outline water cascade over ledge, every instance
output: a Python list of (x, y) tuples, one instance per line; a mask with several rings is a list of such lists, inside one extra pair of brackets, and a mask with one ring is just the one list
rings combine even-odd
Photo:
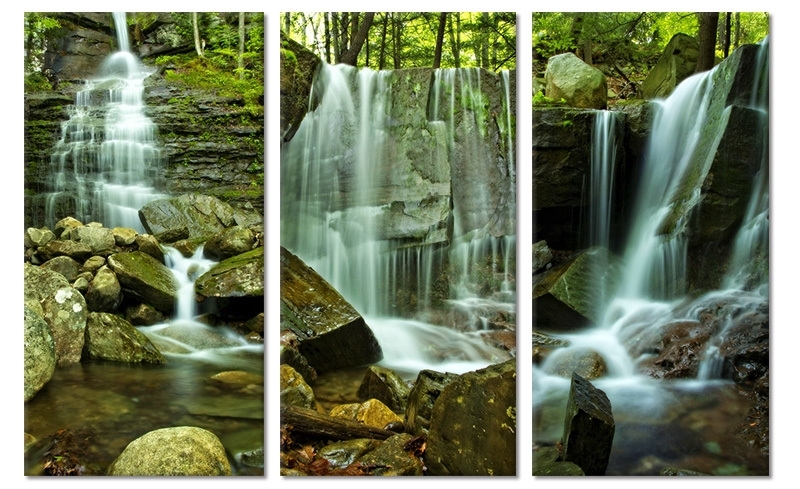
[[(650, 134), (630, 209), (630, 223), (615, 272), (607, 263), (595, 265), (594, 274), (616, 274), (615, 286), (597, 306), (597, 320), (581, 331), (547, 333), (567, 346), (554, 349), (541, 363), (533, 365), (534, 444), (558, 441), (564, 427), (563, 417), (570, 381), (555, 372), (571, 358), (580, 358), (592, 351), (603, 371), (591, 382), (609, 396), (617, 427), (607, 475), (657, 475), (665, 467), (684, 468), (715, 475), (764, 475), (769, 469), (761, 452), (762, 441), (752, 442), (743, 449), (733, 434), (736, 424), (747, 440), (756, 436), (747, 430), (760, 423), (769, 423), (752, 404), (769, 378), (759, 365), (764, 360), (761, 347), (737, 347), (737, 343), (765, 335), (769, 309), (768, 220), (769, 215), (767, 58), (768, 41), (752, 47), (743, 55), (756, 59), (750, 86), (732, 86), (730, 95), (718, 88), (734, 78), (724, 65), (686, 79), (664, 100), (655, 100)], [(609, 210), (614, 199), (626, 198), (621, 189), (612, 189), (614, 162), (598, 155), (612, 154), (613, 137), (600, 129), (612, 115), (598, 111), (594, 134), (590, 189), (590, 247), (608, 248)], [(742, 198), (719, 213), (721, 188), (741, 188)], [(746, 150), (730, 142), (731, 135), (748, 140)], [(593, 276), (593, 284), (607, 283), (600, 275)], [(747, 395), (739, 394), (736, 388), (753, 391)], [(738, 211), (742, 217), (724, 220)], [(732, 55), (730, 64), (740, 60)]]
[[(335, 287), (364, 317), (384, 350), (383, 364), (413, 378), (421, 368), (460, 373), (509, 359), (508, 352), (489, 345), (480, 337), (499, 316), (513, 324), (515, 313), (515, 241), (516, 185), (509, 75), (489, 76), (477, 69), (375, 71), (325, 63), (314, 79), (309, 111), (291, 141), (282, 147), (281, 182), (281, 243)], [(490, 102), (486, 82), (504, 98)], [(500, 144), (491, 144), (492, 135), (499, 135)]]
[(130, 50), (127, 35), (127, 27), (124, 13), (114, 13), (117, 35), (120, 49), (104, 60), (96, 77), (85, 81), (85, 87), (77, 93), (75, 104), (67, 108), (71, 117), (62, 123), (61, 137), (54, 148), (50, 163), (51, 170), (45, 208), (45, 224), (51, 228), (62, 216), (70, 215), (82, 222), (101, 222), (110, 227), (128, 227), (144, 232), (137, 212), (144, 204), (165, 196), (153, 187), (164, 161), (157, 137), (157, 126), (145, 115), (143, 99), (144, 80), (155, 71), (145, 66)]

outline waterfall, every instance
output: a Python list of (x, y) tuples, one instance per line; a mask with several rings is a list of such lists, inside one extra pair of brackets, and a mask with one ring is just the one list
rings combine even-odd
[[(769, 320), (769, 244), (768, 41), (763, 42), (756, 56), (751, 46), (731, 57), (733, 67), (721, 65), (683, 80), (667, 98), (652, 101), (653, 114), (650, 131), (631, 202), (629, 224), (621, 251), (620, 287), (601, 307), (605, 310), (596, 323), (576, 333), (550, 333), (553, 338), (564, 343), (533, 365), (533, 408), (538, 440), (558, 440), (564, 427), (563, 406), (569, 393), (569, 379), (559, 375), (558, 368), (574, 367), (579, 360), (596, 361), (597, 376), (591, 382), (609, 396), (622, 438), (615, 437), (612, 453), (613, 475), (624, 473), (649, 474), (673, 462), (672, 450), (680, 452), (679, 463), (709, 455), (703, 450), (685, 449), (676, 442), (665, 441), (663, 449), (633, 434), (661, 431), (663, 420), (677, 413), (687, 416), (709, 416), (707, 409), (717, 409), (730, 400), (724, 396), (735, 389), (748, 390), (741, 382), (742, 369), (762, 383), (763, 356), (768, 352), (766, 325)], [(588, 183), (590, 232), (589, 246), (605, 246), (616, 231), (612, 203), (632, 192), (612, 187), (614, 168), (605, 162), (613, 136), (603, 128), (609, 115), (598, 111), (593, 132), (591, 174)], [(746, 209), (727, 194), (721, 204), (712, 193), (731, 193), (733, 188), (751, 193)], [(699, 431), (676, 423), (670, 427), (681, 440), (694, 436), (706, 439)], [(748, 77), (753, 69), (753, 85), (730, 83), (734, 76)], [(713, 220), (724, 212), (740, 212), (741, 218)], [(703, 273), (692, 268), (709, 266), (710, 280), (694, 278)], [(716, 461), (721, 467), (734, 458), (725, 452)], [(724, 182), (724, 172), (738, 172), (733, 183)], [(715, 236), (706, 248), (698, 236)], [(697, 406), (698, 399), (709, 402), (714, 408)], [(656, 461), (652, 470), (642, 467), (650, 459)], [(703, 261), (716, 253), (720, 263)], [(740, 413), (759, 402), (748, 400)], [(717, 222), (726, 231), (715, 235)], [(715, 93), (712, 84), (723, 84)], [(748, 138), (745, 144), (734, 138)]]
[(70, 214), (82, 222), (101, 222), (108, 227), (128, 227), (144, 232), (137, 213), (144, 204), (165, 196), (152, 187), (165, 161), (157, 137), (157, 127), (145, 114), (143, 99), (144, 80), (155, 71), (146, 67), (130, 52), (124, 13), (114, 13), (119, 50), (103, 61), (97, 78), (85, 80), (85, 86), (76, 95), (76, 103), (68, 107), (69, 119), (62, 123), (61, 135), (52, 152), (46, 201), (46, 225), (52, 227), (58, 219)]
[[(309, 110), (292, 140), (281, 148), (281, 242), (328, 281), (363, 315), (381, 343), (388, 363), (419, 366), (419, 361), (394, 357), (388, 343), (403, 344), (399, 334), (410, 336), (411, 345), (422, 335), (430, 335), (427, 344), (442, 342), (442, 326), (418, 320), (425, 312), (452, 301), (450, 308), (466, 307), (473, 301), (485, 309), (493, 294), (505, 295), (504, 307), (514, 312), (512, 259), (515, 255), (515, 232), (497, 232), (513, 226), (515, 209), (515, 182), (508, 81), (505, 74), (505, 113), (488, 114), (478, 69), (435, 70), (426, 78), (424, 70), (377, 71), (323, 63), (313, 83)], [(490, 196), (478, 185), (465, 207), (451, 188), (451, 175), (471, 165), (494, 165), (498, 160), (503, 167), (509, 187), (504, 191), (506, 201), (497, 206), (511, 214), (494, 217), (485, 210)], [(487, 117), (495, 117), (506, 130), (502, 156), (496, 159), (486, 150)], [(483, 353), (464, 353), (470, 360), (460, 368), (486, 366), (486, 346), (478, 339), (457, 335), (465, 348), (470, 343)], [(486, 326), (481, 319), (465, 325), (468, 330), (480, 330)], [(462, 131), (469, 131), (469, 149), (459, 149), (465, 136)], [(410, 146), (405, 132), (418, 131)], [(410, 97), (409, 101), (397, 101), (401, 93)], [(398, 357), (413, 353), (400, 349)], [(484, 282), (475, 284), (478, 274)]]

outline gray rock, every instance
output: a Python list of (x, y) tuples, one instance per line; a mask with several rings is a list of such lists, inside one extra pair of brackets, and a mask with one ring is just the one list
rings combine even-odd
[(52, 377), (56, 366), (55, 343), (48, 325), (44, 319), (26, 305), (24, 311), (24, 398), (25, 402), (33, 398)]
[(358, 391), (358, 395), (361, 400), (377, 399), (386, 405), (395, 412), (404, 412), (406, 408), (407, 399), (410, 389), (404, 380), (396, 373), (390, 369), (374, 365), (368, 367)]
[(25, 263), (24, 286), (25, 302), (32, 301), (41, 308), (41, 315), (50, 327), (55, 343), (57, 365), (62, 366), (80, 362), (84, 341), (84, 333), (88, 311), (84, 297), (77, 290), (73, 288), (61, 274)]
[(149, 304), (165, 314), (169, 314), (173, 311), (177, 298), (178, 283), (172, 272), (164, 265), (151, 256), (141, 251), (117, 253), (108, 258), (108, 265), (115, 274), (124, 291), (142, 302)]
[(182, 426), (159, 429), (149, 432), (131, 442), (109, 467), (108, 476), (227, 476), (232, 474), (224, 447), (218, 437), (211, 432), (197, 427)]
[(359, 313), (334, 289), (318, 274), (285, 248), (281, 247), (281, 330), (289, 330), (295, 335), (299, 344), (298, 349), (312, 367), (321, 373), (327, 371), (375, 363), (382, 359), (383, 353), (374, 335)]
[(92, 281), (90, 283), (85, 296), (89, 310), (95, 312), (114, 312), (122, 301), (122, 289), (115, 273), (105, 266), (98, 270)]
[(545, 96), (557, 101), (565, 99), (568, 106), (582, 108), (606, 109), (608, 92), (606, 77), (600, 70), (585, 63), (573, 53), (565, 53), (550, 57), (545, 74), (546, 88)]
[(134, 327), (124, 318), (106, 312), (93, 312), (88, 315), (86, 334), (86, 339), (84, 355), (88, 359), (120, 362), (160, 364), (165, 363), (165, 359), (161, 353), (146, 336)]

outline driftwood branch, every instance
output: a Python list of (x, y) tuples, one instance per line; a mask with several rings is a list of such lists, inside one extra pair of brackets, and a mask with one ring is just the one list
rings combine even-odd
[(288, 426), (292, 432), (301, 433), (331, 439), (342, 440), (360, 438), (366, 438), (384, 440), (397, 433), (392, 431), (369, 426), (353, 421), (334, 417), (320, 413), (314, 410), (290, 405), (282, 404), (280, 413), (281, 419), (281, 426)]

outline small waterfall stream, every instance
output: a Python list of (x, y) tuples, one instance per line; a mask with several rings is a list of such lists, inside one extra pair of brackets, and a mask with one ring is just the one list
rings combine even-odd
[[(464, 211), (451, 195), (449, 175), (456, 131), (454, 113), (477, 129), (486, 124), (478, 70), (435, 70), (431, 83), (433, 92), (423, 106), (428, 113), (418, 156), (407, 163), (393, 153), (399, 150), (395, 126), (400, 125), (395, 92), (402, 83), (414, 83), (411, 76), (389, 71), (358, 70), (344, 65), (323, 65), (313, 84), (310, 110), (291, 141), (282, 147), (281, 243), (327, 280), (363, 315), (385, 352), (382, 364), (412, 378), (423, 368), (462, 373), (510, 358), (508, 352), (486, 345), (480, 335), (484, 320), (481, 311), (515, 313), (512, 261), (515, 254), (515, 233), (492, 234), (488, 228), (474, 229), (466, 223), (491, 219), (479, 205)], [(437, 309), (460, 310), (473, 319), (455, 330), (434, 319)], [(478, 137), (468, 155), (477, 162), (491, 159)], [(509, 135), (503, 160), (507, 172), (514, 172), (513, 146)], [(476, 203), (486, 202), (489, 196), (474, 194), (469, 197)], [(426, 93), (419, 82), (412, 89), (412, 97)], [(508, 196), (514, 196), (516, 183), (511, 173)], [(422, 230), (415, 219), (435, 223)], [(507, 128), (510, 124), (509, 114), (498, 114)], [(505, 203), (509, 213), (516, 213), (514, 201)], [(483, 274), (483, 287), (475, 283), (476, 274)], [(504, 84), (508, 98), (507, 73)], [(512, 216), (500, 220), (513, 222)]]
[[(718, 288), (699, 296), (687, 296), (687, 239), (683, 229), (690, 225), (691, 217), (684, 209), (692, 209), (701, 201), (701, 188), (687, 189), (692, 162), (697, 160), (695, 151), (706, 124), (715, 69), (686, 78), (665, 100), (656, 100), (652, 129), (633, 207), (630, 230), (623, 250), (621, 283), (595, 325), (575, 334), (552, 334), (570, 345), (555, 351), (533, 370), (534, 439), (555, 441), (561, 437), (569, 380), (547, 372), (560, 360), (589, 350), (600, 353), (606, 365), (606, 373), (591, 382), (609, 396), (617, 427), (607, 475), (656, 475), (663, 466), (698, 466), (722, 476), (766, 470), (754, 454), (733, 453), (730, 425), (732, 419), (746, 420), (748, 401), (738, 394), (732, 381), (725, 377), (719, 349), (735, 323), (751, 315), (763, 313), (768, 306), (768, 144), (764, 143), (760, 166), (752, 185), (752, 196), (732, 250), (726, 276), (722, 278)], [(655, 379), (643, 373), (659, 352), (636, 345), (660, 344), (665, 350), (672, 334), (701, 335), (699, 326), (709, 319), (711, 310), (716, 321), (701, 357), (695, 378)], [(609, 134), (600, 129), (611, 116), (606, 110), (597, 113), (593, 144), (590, 246), (607, 246), (608, 210), (614, 195), (609, 184), (613, 169), (600, 155), (611, 154)], [(749, 102), (753, 114), (764, 113), (757, 138), (768, 142), (766, 98)], [(759, 51), (758, 73), (767, 74), (766, 40)], [(756, 83), (768, 83), (764, 77), (756, 75)], [(747, 466), (751, 454), (754, 467)], [(753, 93), (766, 92), (755, 87)]]

